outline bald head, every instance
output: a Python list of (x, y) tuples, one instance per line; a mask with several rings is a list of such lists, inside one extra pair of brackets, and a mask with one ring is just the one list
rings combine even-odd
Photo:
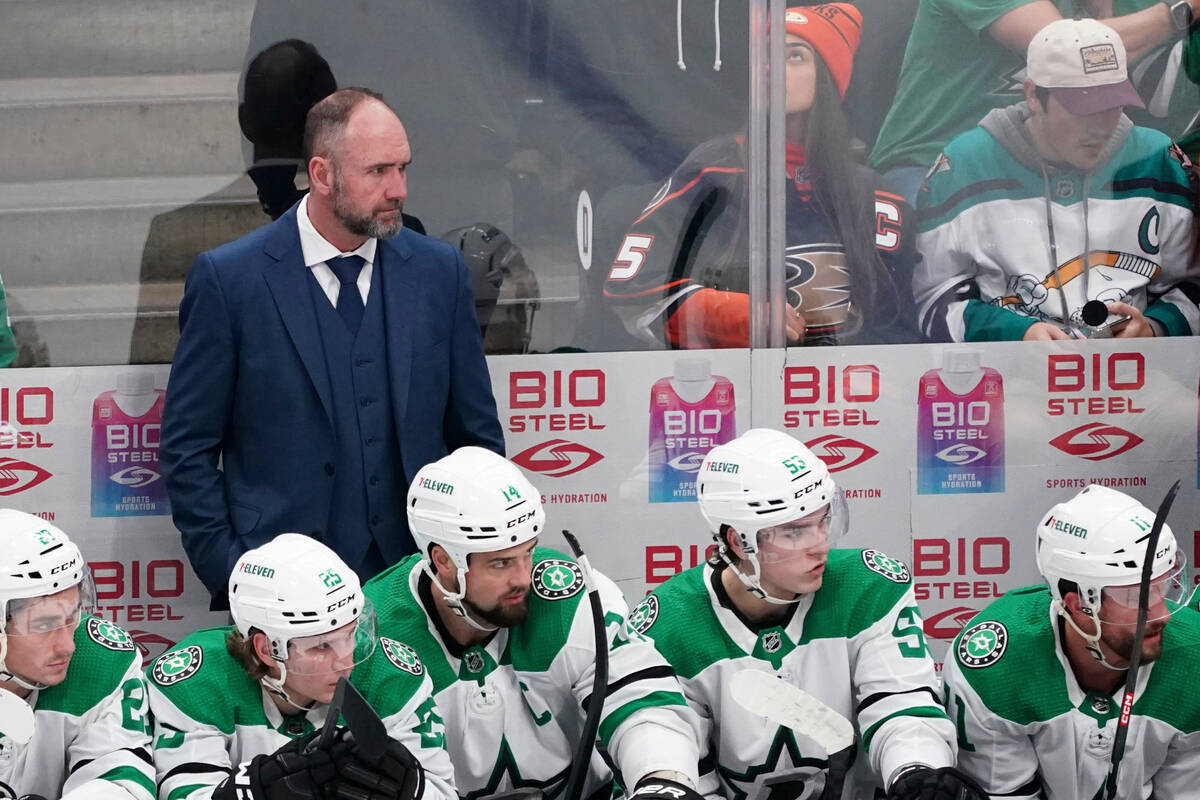
[(306, 119), (303, 143), (304, 158), (308, 160), (315, 156), (331, 158), (344, 136), (351, 118), (360, 107), (369, 104), (382, 106), (391, 116), (395, 116), (388, 107), (379, 93), (360, 87), (346, 87), (332, 93), (309, 109)]

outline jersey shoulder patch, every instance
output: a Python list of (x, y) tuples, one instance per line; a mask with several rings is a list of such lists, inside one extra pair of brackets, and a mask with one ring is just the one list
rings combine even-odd
[(389, 662), (398, 669), (416, 676), (424, 674), (424, 666), (415, 650), (404, 643), (382, 636), (378, 640), (383, 653)]
[(584, 588), (582, 569), (575, 562), (564, 559), (548, 558), (534, 565), (532, 576), (532, 589), (537, 596), (545, 600), (553, 601), (566, 599), (579, 594)]
[(96, 617), (88, 617), (85, 629), (89, 638), (94, 642), (110, 650), (118, 651), (131, 652), (135, 650), (136, 646), (132, 637), (124, 630), (112, 622)]
[(956, 655), (960, 664), (966, 668), (977, 669), (986, 667), (999, 661), (1003, 656), (1008, 646), (1009, 636), (1006, 626), (1001, 622), (989, 620), (974, 625), (962, 631), (956, 643)]
[(150, 676), (154, 682), (162, 686), (170, 686), (188, 679), (198, 672), (203, 662), (203, 651), (198, 645), (189, 645), (164, 654), (155, 661), (150, 671)]
[(906, 564), (900, 560), (892, 558), (881, 551), (870, 549), (864, 549), (861, 554), (863, 564), (870, 570), (895, 583), (906, 584), (911, 581), (911, 574)]

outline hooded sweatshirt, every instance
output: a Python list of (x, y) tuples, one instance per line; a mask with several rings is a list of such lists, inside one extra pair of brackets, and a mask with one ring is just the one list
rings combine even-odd
[(1087, 301), (1126, 302), (1143, 311), (1157, 335), (1192, 335), (1200, 333), (1200, 272), (1194, 262), (1193, 211), (1196, 197), (1181, 155), (1162, 132), (1135, 126), (1123, 115), (1103, 148), (1096, 166), (1088, 170), (1047, 162), (1034, 145), (1024, 124), (1031, 114), (1025, 102), (989, 112), (979, 126), (953, 139), (934, 163), (918, 196), (918, 246), (924, 255), (914, 274), (914, 292), (923, 334), (932, 340), (975, 341), (1019, 340), (1038, 320), (1054, 324), (1075, 335), (1083, 329), (1082, 308)]

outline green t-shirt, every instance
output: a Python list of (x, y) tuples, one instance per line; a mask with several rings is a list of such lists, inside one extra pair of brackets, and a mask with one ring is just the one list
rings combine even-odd
[[(990, 36), (986, 29), (1000, 17), (1035, 0), (921, 0), (908, 42), (895, 98), (870, 157), (871, 166), (883, 170), (905, 165), (930, 166), (948, 140), (976, 125), (988, 111), (1023, 100), (1024, 54), (1011, 51)], [(1180, 75), (1167, 118), (1156, 118), (1143, 111), (1131, 109), (1127, 112), (1135, 124), (1152, 127), (1174, 136), (1182, 131), (1197, 109), (1196, 88)], [(1114, 14), (1119, 17), (1154, 5), (1158, 0), (1114, 0)], [(1070, 14), (1070, 2), (1055, 0), (1060, 12)]]

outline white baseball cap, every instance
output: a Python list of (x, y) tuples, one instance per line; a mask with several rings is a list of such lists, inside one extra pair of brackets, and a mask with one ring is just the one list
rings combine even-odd
[(1051, 23), (1035, 34), (1027, 49), (1027, 77), (1037, 86), (1050, 89), (1053, 96), (1074, 115), (1084, 116), (1123, 106), (1144, 108), (1144, 104), (1128, 78), (1126, 50), (1119, 34), (1109, 27), (1093, 19), (1062, 19)]

